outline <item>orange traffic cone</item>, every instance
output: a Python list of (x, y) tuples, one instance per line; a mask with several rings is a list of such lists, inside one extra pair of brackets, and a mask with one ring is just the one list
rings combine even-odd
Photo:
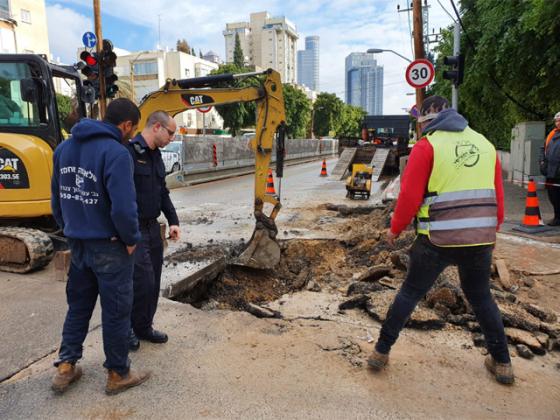
[(276, 195), (273, 178), (272, 171), (271, 169), (268, 170), (267, 185), (266, 190), (266, 194), (271, 195)]
[(526, 205), (525, 214), (523, 218), (522, 225), (528, 227), (539, 226), (543, 224), (539, 207), (538, 199), (535, 182), (531, 179), (529, 179), (526, 201)]
[(327, 171), (326, 165), (326, 161), (327, 160), (323, 159), (322, 166), (320, 174), (321, 177), (326, 177), (328, 176)]

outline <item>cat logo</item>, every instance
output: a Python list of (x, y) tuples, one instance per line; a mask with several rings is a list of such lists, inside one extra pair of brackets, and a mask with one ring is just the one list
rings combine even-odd
[(207, 95), (202, 95), (182, 94), (181, 98), (184, 104), (189, 107), (197, 106), (206, 104), (210, 104), (214, 103), (214, 99), (211, 97)]
[(0, 158), (0, 171), (11, 172), (17, 172), (17, 171), (19, 160), (18, 158), (8, 158), (4, 159)]

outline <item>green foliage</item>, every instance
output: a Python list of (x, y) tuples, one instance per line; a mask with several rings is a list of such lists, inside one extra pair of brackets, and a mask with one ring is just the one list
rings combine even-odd
[(310, 123), (311, 115), (311, 102), (301, 90), (289, 84), (283, 84), (283, 92), (285, 105), (287, 129), (287, 134), (289, 138), (305, 138), (306, 136), (307, 128)]
[[(509, 1), (483, 0), (461, 0), (462, 20), (473, 44), (472, 46), (463, 32), (461, 40), (461, 50), (465, 56), (465, 79), (459, 90), (459, 111), (467, 117), (473, 129), (479, 131), (500, 148), (509, 149), (512, 126), (518, 122), (530, 120), (544, 120), (550, 124), (553, 115), (560, 110), (560, 84), (558, 80), (558, 58), (560, 54), (560, 20), (558, 16), (558, 2), (545, 0), (513, 0)], [(451, 54), (452, 37), (450, 31), (446, 30), (442, 41), (438, 48), (440, 55), (437, 63), (436, 82), (429, 92), (450, 97), (450, 84), (441, 78), (442, 56)]]
[(233, 63), (239, 67), (244, 67), (245, 63), (244, 56), (240, 41), (239, 35), (237, 32), (235, 35), (235, 43), (233, 57)]
[(194, 48), (193, 46), (190, 53), (192, 56), (196, 56), (196, 53)]
[(201, 49), (199, 49), (199, 58), (203, 58), (203, 54)]
[(176, 50), (182, 52), (189, 54), (191, 53), (191, 48), (187, 41), (184, 39), (178, 39), (176, 45)]
[(334, 94), (333, 94), (323, 92), (318, 95), (313, 107), (314, 111), (313, 127), (313, 131), (316, 136), (329, 136), (331, 132), (338, 133), (342, 125), (343, 119), (343, 115), (345, 104)]
[[(224, 121), (224, 127), (229, 129), (230, 133), (234, 136), (238, 134), (241, 128), (247, 127), (255, 125), (256, 111), (256, 107), (255, 103), (248, 102), (250, 103), (237, 103), (217, 106), (216, 109)], [(218, 69), (212, 71), (210, 74), (214, 75), (217, 74), (234, 73), (232, 74), (247, 72), (246, 68), (237, 66), (236, 64), (231, 63), (220, 65)], [(259, 86), (259, 81), (250, 77), (249, 79), (243, 79), (236, 82), (236, 87)]]
[(69, 116), (72, 112), (72, 98), (62, 94), (56, 92), (56, 100), (59, 117), (59, 121), (61, 125), (61, 127), (68, 131), (70, 127), (67, 127), (66, 122)]
[(366, 113), (362, 108), (350, 105), (345, 104), (343, 109), (341, 126), (337, 132), (337, 137), (360, 137), (362, 123)]

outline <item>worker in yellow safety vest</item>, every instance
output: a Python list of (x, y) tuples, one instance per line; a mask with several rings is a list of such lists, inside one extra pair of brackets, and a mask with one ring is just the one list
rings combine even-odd
[(500, 383), (510, 384), (515, 381), (500, 312), (490, 292), (489, 278), (496, 232), (503, 221), (503, 189), (500, 164), (494, 147), (486, 138), (469, 127), (466, 119), (450, 107), (445, 97), (433, 96), (423, 101), (419, 119), (424, 135), (413, 148), (401, 182), (401, 188), (390, 228), (387, 233), (387, 242), (391, 245), (415, 217), (417, 236), (410, 250), (410, 263), (407, 276), (387, 314), (374, 350), (367, 363), (373, 370), (381, 370), (387, 363), (390, 350), (419, 301), (426, 295), (444, 269), (450, 265), (458, 265), (462, 290), (472, 309), (484, 334), (489, 354), (484, 364)]

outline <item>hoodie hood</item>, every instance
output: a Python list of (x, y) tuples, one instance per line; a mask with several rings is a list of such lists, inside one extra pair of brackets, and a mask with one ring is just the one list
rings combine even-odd
[(468, 121), (461, 115), (456, 111), (456, 110), (449, 108), (451, 109), (445, 109), (438, 113), (438, 116), (429, 123), (423, 130), (423, 134), (425, 134), (438, 130), (454, 132), (460, 132), (464, 130), (468, 125)]
[(71, 133), (73, 138), (79, 141), (85, 141), (102, 138), (112, 138), (120, 143), (122, 140), (122, 133), (115, 125), (105, 122), (84, 118), (72, 127)]

